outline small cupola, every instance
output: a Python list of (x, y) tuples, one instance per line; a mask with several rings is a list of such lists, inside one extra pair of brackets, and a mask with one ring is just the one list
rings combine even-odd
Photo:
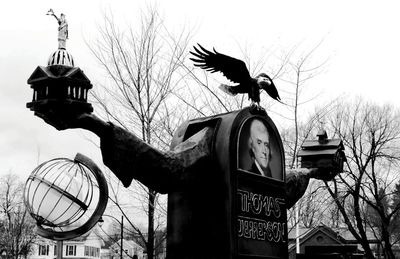
[(328, 141), (328, 136), (326, 130), (322, 129), (320, 129), (317, 134), (318, 140), (319, 143), (322, 144), (326, 144)]
[(301, 168), (316, 168), (323, 169), (330, 175), (325, 178), (333, 177), (337, 174), (342, 172), (344, 163), (346, 159), (344, 152), (344, 147), (343, 143), (341, 139), (329, 139), (327, 133), (324, 129), (318, 131), (316, 140), (305, 140), (299, 151), (297, 156), (301, 159)]

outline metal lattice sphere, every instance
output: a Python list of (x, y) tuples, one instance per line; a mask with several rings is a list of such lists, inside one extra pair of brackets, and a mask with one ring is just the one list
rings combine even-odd
[[(105, 182), (104, 177), (96, 165), (90, 160), (82, 155), (78, 154), (75, 160), (64, 158), (53, 159), (43, 163), (33, 170), (25, 185), (24, 197), (27, 208), (31, 215), (36, 221), (38, 226), (47, 238), (62, 239), (66, 236), (71, 237), (71, 234), (76, 235), (81, 232), (83, 227), (85, 232), (90, 229), (97, 221), (105, 209), (99, 213), (98, 208), (104, 207), (108, 198), (104, 198), (104, 194), (108, 195), (107, 186)], [(87, 225), (91, 226), (87, 230)]]

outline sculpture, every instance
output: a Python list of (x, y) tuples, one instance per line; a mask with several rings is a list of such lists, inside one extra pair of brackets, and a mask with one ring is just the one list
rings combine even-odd
[(197, 58), (191, 58), (191, 60), (195, 62), (195, 65), (211, 72), (222, 72), (226, 78), (238, 84), (230, 86), (223, 84), (220, 87), (223, 91), (231, 95), (235, 95), (239, 93), (247, 93), (251, 101), (259, 105), (260, 99), (260, 89), (265, 90), (271, 98), (280, 101), (280, 98), (277, 90), (271, 78), (264, 73), (259, 74), (256, 78), (251, 77), (245, 63), (241, 60), (219, 53), (214, 48), (214, 53), (204, 48), (198, 43), (200, 50), (194, 46), (195, 52), (189, 52)]
[(91, 82), (80, 68), (75, 66), (74, 60), (72, 56), (66, 49), (66, 40), (68, 37), (68, 25), (63, 13), (59, 19), (54, 13), (51, 8), (47, 14), (55, 17), (59, 24), (59, 32), (58, 39), (59, 45), (57, 50), (51, 53), (46, 66), (38, 66), (29, 78), (28, 82), (33, 90), (33, 97), (32, 102), (27, 103), (27, 107), (33, 111), (57, 109), (60, 110), (65, 109), (71, 111), (77, 110), (78, 114), (85, 112), (89, 113), (93, 111), (92, 105), (87, 102), (89, 91), (92, 87)]
[(58, 30), (58, 41), (59, 45), (58, 48), (61, 49), (66, 49), (66, 41), (68, 38), (68, 25), (67, 21), (65, 17), (65, 14), (61, 13), (60, 17), (57, 17), (52, 9), (50, 9), (47, 13), (47, 15), (50, 15), (55, 17), (59, 25)]
[[(227, 136), (226, 132), (218, 122), (226, 119), (212, 117), (195, 120), (194, 127), (190, 128), (187, 124), (183, 124), (176, 132), (170, 151), (164, 153), (150, 146), (131, 133), (111, 123), (102, 120), (93, 114), (83, 113), (79, 114), (61, 110), (54, 109), (49, 111), (38, 111), (34, 113), (59, 130), (74, 128), (81, 128), (91, 131), (100, 137), (100, 145), (104, 163), (121, 181), (125, 187), (129, 186), (133, 178), (161, 193), (168, 193), (168, 235), (167, 240), (168, 256), (172, 258), (228, 258), (235, 244), (235, 238), (248, 239), (246, 225), (242, 225), (242, 232), (235, 234), (229, 231), (235, 231), (236, 221), (232, 200), (237, 198), (245, 193), (236, 193), (233, 186), (226, 177), (231, 177), (235, 175), (222, 173), (216, 166), (216, 161), (215, 153), (225, 154), (215, 146), (216, 138), (220, 146), (230, 145), (220, 137)], [(286, 185), (283, 181), (279, 188), (281, 195), (277, 199), (277, 204), (283, 208), (291, 208), (304, 193), (311, 177), (317, 178), (321, 174), (318, 169), (295, 170), (286, 175)], [(277, 235), (282, 237), (268, 242), (279, 242), (280, 247), (286, 248), (286, 227), (280, 223), (281, 228), (275, 228), (281, 231)], [(205, 238), (211, 240), (206, 251), (194, 254), (190, 252)], [(228, 116), (239, 117), (244, 112), (248, 113), (249, 108), (241, 111), (218, 116)], [(285, 222), (286, 216), (275, 216), (281, 222)], [(245, 173), (248, 177), (257, 177), (268, 178), (253, 174)], [(231, 199), (226, 199), (227, 193), (232, 193)], [(263, 110), (257, 110), (259, 117)], [(262, 236), (255, 242), (261, 242)], [(203, 253), (212, 253), (207, 256)], [(215, 136), (217, 131), (219, 136)]]
[[(33, 109), (36, 115), (59, 130), (80, 128), (88, 130), (98, 135), (104, 164), (118, 177), (125, 187), (129, 186), (134, 178), (159, 193), (168, 193), (168, 206), (167, 243), (168, 257), (176, 259), (199, 258), (248, 258), (248, 256), (273, 256), (283, 258), (287, 257), (287, 226), (286, 208), (291, 208), (304, 193), (311, 178), (319, 178), (323, 172), (317, 168), (298, 170), (286, 173), (283, 146), (278, 130), (263, 108), (259, 107), (260, 89), (264, 89), (273, 98), (279, 101), (279, 95), (271, 79), (265, 75), (261, 75), (257, 78), (251, 78), (244, 62), (221, 54), (208, 51), (200, 46), (202, 52), (195, 48), (198, 53), (191, 53), (200, 59), (192, 59), (201, 67), (213, 72), (218, 71), (239, 84), (230, 88), (233, 93), (248, 93), (250, 98), (256, 105), (236, 111), (187, 121), (178, 128), (172, 141), (170, 151), (162, 152), (150, 146), (132, 133), (109, 122), (105, 122), (93, 114), (91, 109), (78, 108), (69, 110), (69, 103), (58, 97), (54, 105), (40, 105)], [(247, 166), (251, 160), (249, 151), (250, 122), (254, 120), (261, 122), (269, 132), (268, 148), (272, 147), (267, 164), (271, 167), (271, 177), (259, 175), (250, 172)], [(44, 74), (38, 69), (28, 82), (35, 83), (35, 79)], [(198, 244), (208, 239), (207, 250), (198, 250)], [(51, 9), (48, 14), (56, 16)]]

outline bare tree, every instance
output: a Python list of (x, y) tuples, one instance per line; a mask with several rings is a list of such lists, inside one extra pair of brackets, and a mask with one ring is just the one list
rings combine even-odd
[[(311, 96), (306, 94), (306, 90), (313, 78), (322, 73), (326, 66), (327, 59), (321, 61), (316, 58), (316, 54), (323, 41), (321, 41), (312, 48), (305, 51), (301, 50), (300, 45), (296, 45), (279, 56), (282, 65), (280, 68), (273, 70), (277, 74), (277, 78), (282, 85), (281, 90), (284, 96), (282, 99), (285, 104), (284, 109), (286, 113), (277, 114), (288, 122), (286, 127), (282, 130), (281, 135), (285, 150), (286, 166), (289, 170), (297, 168), (298, 164), (297, 159), (297, 154), (299, 149), (306, 139), (313, 138), (320, 127), (324, 117), (335, 107), (336, 101), (335, 99), (321, 107), (315, 107), (315, 111), (307, 117), (301, 112), (301, 108), (306, 104), (315, 99), (319, 93), (314, 94)], [(324, 199), (320, 199), (323, 195), (320, 181), (312, 181), (305, 194), (292, 209), (288, 211), (289, 231), (299, 224), (305, 227), (310, 227), (320, 224), (323, 213), (326, 209), (326, 204)]]
[(32, 246), (35, 240), (34, 228), (35, 226), (31, 217), (30, 218), (23, 202), (23, 183), (19, 181), (18, 177), (11, 173), (10, 173), (0, 178), (0, 242), (7, 252), (7, 258), (12, 258), (17, 259), (21, 257), (26, 258), (31, 251)]
[[(335, 178), (334, 182), (325, 184), (349, 230), (362, 246), (368, 258), (374, 258), (373, 254), (369, 245), (367, 233), (371, 228), (373, 220), (379, 218), (379, 231), (374, 233), (383, 247), (388, 258), (395, 258), (392, 248), (393, 240), (390, 231), (391, 223), (396, 217), (400, 208), (399, 203), (388, 209), (385, 200), (393, 196), (398, 177), (399, 164), (400, 116), (400, 112), (390, 105), (379, 106), (359, 98), (354, 103), (342, 103), (331, 118), (331, 126), (334, 131), (344, 142), (347, 158), (346, 171)], [(372, 216), (370, 210), (375, 211)]]
[[(285, 74), (280, 79), (288, 84), (288, 92), (287, 103), (291, 111), (292, 128), (294, 129), (293, 136), (293, 140), (290, 146), (291, 153), (289, 156), (291, 160), (288, 165), (289, 168), (295, 168), (297, 165), (297, 152), (303, 141), (308, 137), (311, 132), (320, 121), (318, 120), (324, 117), (324, 114), (331, 109), (334, 102), (334, 100), (318, 110), (307, 122), (302, 125), (300, 121), (300, 110), (301, 106), (315, 99), (319, 93), (315, 94), (312, 96), (304, 96), (304, 92), (311, 79), (319, 75), (323, 70), (327, 60), (321, 61), (315, 61), (315, 53), (322, 43), (322, 41), (310, 50), (302, 53), (298, 50), (299, 46), (293, 47), (285, 57), (288, 63), (288, 67)], [(299, 128), (303, 126), (303, 130)]]
[[(171, 121), (169, 114), (174, 112), (175, 102), (171, 98), (171, 93), (175, 91), (181, 79), (181, 74), (177, 72), (181, 67), (182, 60), (187, 53), (187, 46), (190, 34), (187, 30), (183, 29), (179, 35), (173, 35), (165, 27), (163, 21), (156, 8), (150, 7), (142, 15), (138, 26), (132, 25), (125, 32), (117, 27), (112, 14), (104, 14), (104, 23), (99, 29), (99, 39), (93, 43), (88, 44), (91, 51), (103, 68), (110, 80), (108, 84), (100, 84), (100, 89), (96, 90), (94, 96), (97, 101), (103, 116), (125, 129), (133, 132), (149, 144), (154, 145), (163, 150), (167, 148), (168, 139), (171, 135), (161, 133), (173, 131), (175, 121)], [(147, 206), (143, 208), (147, 216), (148, 228), (145, 234), (139, 231), (139, 227), (134, 226), (135, 222), (129, 221), (146, 247), (148, 259), (153, 259), (154, 245), (155, 238), (154, 234), (157, 227), (154, 226), (158, 194), (153, 190), (136, 183), (140, 190), (145, 191), (145, 202)], [(120, 205), (121, 212), (125, 211)], [(119, 204), (117, 199), (115, 204)]]

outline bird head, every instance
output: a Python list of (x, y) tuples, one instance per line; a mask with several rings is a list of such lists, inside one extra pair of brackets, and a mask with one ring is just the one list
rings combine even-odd
[(263, 73), (260, 74), (256, 77), (257, 81), (257, 83), (261, 89), (262, 88), (267, 87), (273, 84), (272, 80), (267, 74)]

